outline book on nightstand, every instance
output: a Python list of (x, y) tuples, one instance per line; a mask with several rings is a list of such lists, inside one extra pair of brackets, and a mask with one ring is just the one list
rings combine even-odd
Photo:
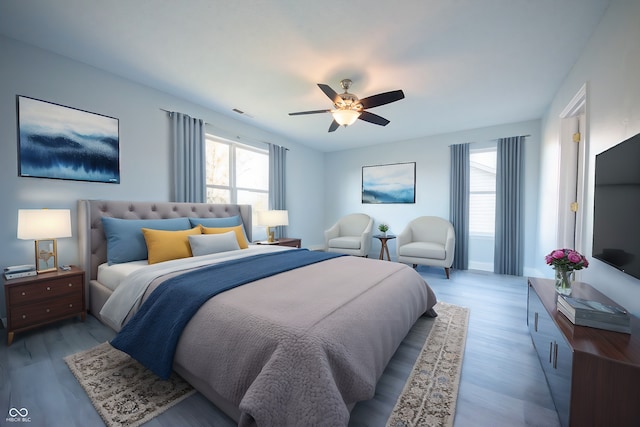
[(37, 273), (35, 265), (28, 264), (24, 265), (20, 265), (5, 267), (4, 270), (4, 276), (6, 280), (16, 279), (17, 278), (28, 277), (37, 275)]
[(606, 305), (596, 301), (587, 300), (559, 295), (557, 301), (557, 309), (571, 321), (575, 325), (591, 327), (625, 333), (631, 333), (631, 326), (630, 317), (627, 311), (621, 307)]
[(4, 276), (6, 280), (10, 280), (18, 278), (28, 277), (35, 276), (37, 275), (37, 271), (33, 270), (31, 271), (20, 272), (14, 273), (4, 273)]

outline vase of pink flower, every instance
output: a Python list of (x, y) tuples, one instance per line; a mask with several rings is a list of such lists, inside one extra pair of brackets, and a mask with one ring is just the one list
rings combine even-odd
[(546, 263), (554, 268), (555, 272), (555, 286), (557, 294), (566, 295), (571, 295), (572, 289), (573, 272), (588, 267), (589, 264), (587, 259), (578, 252), (572, 249), (557, 249), (545, 256)]

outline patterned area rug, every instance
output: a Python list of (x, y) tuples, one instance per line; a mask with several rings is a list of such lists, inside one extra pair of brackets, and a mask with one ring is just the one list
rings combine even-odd
[[(175, 373), (166, 381), (161, 380), (123, 352), (113, 348), (106, 342), (91, 349), (66, 357), (65, 361), (89, 397), (98, 412), (108, 427), (136, 427), (148, 421), (195, 392), (193, 388)], [(387, 423), (387, 427), (429, 427), (444, 426), (451, 427), (453, 423), (467, 330), (469, 311), (465, 308), (440, 302), (435, 307), (438, 314), (428, 334), (427, 338)]]
[(65, 361), (91, 400), (94, 406), (108, 427), (136, 427), (148, 421), (195, 392), (193, 388), (174, 372), (165, 382), (124, 353), (114, 348), (108, 343), (103, 343), (89, 350), (65, 357)]
[(465, 347), (469, 313), (470, 309), (440, 302), (434, 307), (438, 315), (401, 394), (398, 399), (390, 417), (387, 423), (387, 427), (419, 427), (453, 426), (463, 356)]

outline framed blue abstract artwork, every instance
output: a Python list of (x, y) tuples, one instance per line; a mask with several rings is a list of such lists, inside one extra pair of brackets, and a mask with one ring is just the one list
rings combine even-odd
[(415, 203), (415, 174), (416, 162), (403, 163), (369, 166), (362, 166), (362, 203), (367, 204), (400, 203)]
[(111, 183), (120, 183), (119, 148), (119, 123), (118, 119), (77, 109), (22, 96), (17, 96), (19, 159), (19, 176), (26, 177), (48, 178)]

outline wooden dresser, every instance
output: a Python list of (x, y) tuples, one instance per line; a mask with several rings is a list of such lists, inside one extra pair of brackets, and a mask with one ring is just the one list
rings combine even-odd
[[(574, 325), (556, 309), (556, 296), (553, 279), (528, 278), (528, 324), (531, 336), (542, 366), (557, 410), (561, 426), (640, 426), (640, 319), (632, 317), (632, 335)], [(572, 296), (601, 302), (610, 305), (617, 304), (587, 284), (578, 282), (573, 285)]]
[(71, 267), (70, 271), (58, 271), (39, 274), (34, 276), (9, 280), (5, 280), (4, 286), (7, 316), (7, 345), (11, 345), (15, 333), (35, 328), (49, 323), (79, 315), (84, 322), (86, 315), (84, 288), (84, 271), (76, 267)]

